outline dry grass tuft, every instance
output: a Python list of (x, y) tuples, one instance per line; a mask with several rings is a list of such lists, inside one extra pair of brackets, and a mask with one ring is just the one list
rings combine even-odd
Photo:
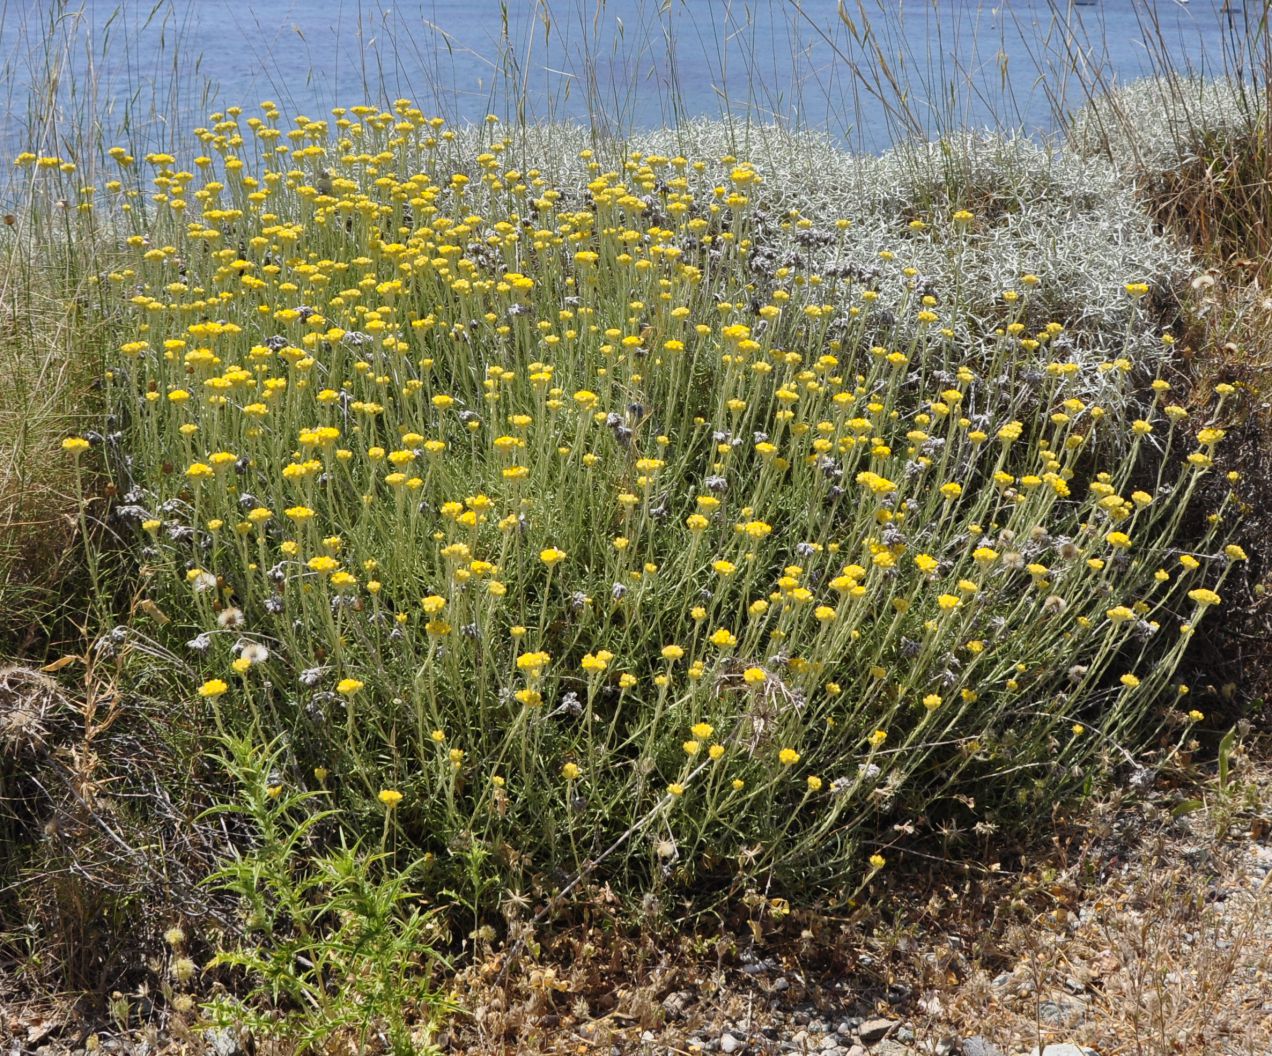
[(54, 662), (48, 672), (20, 665), (0, 666), (0, 927), (0, 975), (8, 975), (25, 992), (71, 991), (88, 998), (90, 1015), (102, 1012), (113, 990), (155, 975), (149, 961), (162, 947), (162, 931), (176, 921), (209, 927), (209, 896), (198, 884), (210, 868), (209, 830), (192, 822), (187, 812), (202, 794), (158, 728), (163, 719), (140, 695), (121, 693), (119, 660), (100, 648)]
[(101, 360), (94, 354), (100, 322), (83, 309), (81, 291), (60, 292), (50, 278), (0, 262), (0, 419), (0, 650), (21, 654), (39, 646), (64, 610), (65, 592), (83, 568), (77, 545), (76, 483), (73, 469), (60, 454), (60, 439), (83, 429), (97, 403), (91, 381)]

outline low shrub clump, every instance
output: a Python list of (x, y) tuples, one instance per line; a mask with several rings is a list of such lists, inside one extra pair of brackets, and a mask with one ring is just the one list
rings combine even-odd
[(1124, 176), (1133, 180), (1151, 214), (1210, 263), (1227, 264), (1235, 258), (1266, 258), (1272, 243), (1272, 198), (1268, 184), (1270, 124), (1266, 88), (1239, 76), (1208, 79), (1172, 74), (1135, 82), (1115, 91), (1099, 93), (1069, 121), (1069, 139), (1077, 153), (1108, 158)]
[(1097, 320), (1052, 283), (1059, 266), (1039, 244), (1034, 263), (1002, 254), (1018, 214), (933, 203), (808, 215), (756, 165), (729, 154), (579, 150), (580, 178), (556, 177), (496, 124), (458, 135), (405, 102), (283, 124), (276, 107), (214, 114), (187, 169), (173, 155), (112, 152), (120, 171), (93, 194), (93, 213), (120, 229), (128, 262), (100, 278), (126, 317), (104, 388), (122, 429), (108, 445), (70, 437), (66, 454), (113, 474), (141, 569), (131, 634), (147, 636), (146, 665), (169, 665), (175, 714), (198, 737), (215, 732), (280, 743), (277, 794), (323, 791), (352, 835), (384, 834), (427, 855), (420, 880), (484, 915), (504, 891), (551, 892), (582, 875), (629, 889), (848, 899), (911, 840), (1012, 826), (1123, 761), (1152, 734), (1179, 739), (1196, 720), (1174, 668), (1243, 551), (1222, 544), (1231, 491), (1184, 550), (1179, 529), (1225, 431), (1179, 406), (1161, 372), (1172, 338), (1150, 306), (1174, 267), (1111, 276), (1097, 294), (1111, 310)]

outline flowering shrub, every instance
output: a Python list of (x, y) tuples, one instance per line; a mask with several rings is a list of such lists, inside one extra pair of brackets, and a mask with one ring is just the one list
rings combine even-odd
[(1144, 273), (1123, 274), (1101, 294), (1117, 321), (1074, 341), (1085, 319), (1052, 316), (1051, 259), (997, 272), (1002, 229), (960, 206), (863, 221), (766, 206), (767, 171), (740, 158), (630, 152), (609, 166), (583, 147), (576, 180), (495, 126), (460, 136), (403, 102), (284, 124), (276, 108), (214, 115), (188, 168), (172, 156), (115, 154), (121, 175), (104, 187), (132, 259), (105, 279), (129, 321), (107, 386), (126, 424), (120, 486), (142, 558), (147, 600), (173, 620), (146, 630), (188, 658), (191, 680), (181, 706), (196, 727), (286, 737), (286, 787), (326, 789), (373, 833), (391, 808), (400, 837), (431, 853), (449, 883), (524, 885), (564, 867), (643, 884), (771, 881), (808, 893), (882, 868), (886, 842), (922, 837), (936, 825), (993, 827), (1088, 778), (1161, 725), (1187, 728), (1173, 672), (1196, 622), (1220, 603), (1223, 577), (1242, 552), (1216, 542), (1226, 505), (1192, 553), (1175, 550), (1179, 524), (1224, 432), (1190, 416), (1155, 372), (1170, 336), (1149, 330)]

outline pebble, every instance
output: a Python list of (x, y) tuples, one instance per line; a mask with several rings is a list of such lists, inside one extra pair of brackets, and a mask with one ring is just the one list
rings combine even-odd
[(1053, 999), (1042, 1001), (1038, 1006), (1038, 1016), (1041, 1021), (1049, 1025), (1061, 1027), (1072, 1027), (1086, 1019), (1087, 1009), (1085, 1003), (1056, 995)]
[(862, 1041), (868, 1044), (876, 1042), (886, 1037), (900, 1026), (899, 1022), (884, 1018), (876, 1018), (863, 1021), (857, 1029), (858, 1034)]
[(728, 1033), (724, 1033), (719, 1040), (719, 1046), (721, 1051), (727, 1054), (731, 1054), (739, 1051), (743, 1048), (745, 1043)]
[(1072, 1043), (1057, 1043), (1048, 1045), (1044, 1048), (1037, 1048), (1033, 1050), (1032, 1056), (1098, 1056), (1094, 1051)]
[(205, 1032), (205, 1037), (210, 1046), (214, 1056), (239, 1056), (244, 1051), (236, 1034), (227, 1029), (210, 1029)]
[(962, 1056), (1004, 1056), (1002, 1050), (992, 1042), (980, 1035), (976, 1035), (963, 1040), (961, 1047)]
[(677, 991), (667, 996), (662, 1003), (663, 1008), (669, 1016), (678, 1018), (683, 1015), (692, 998), (692, 994), (687, 991)]

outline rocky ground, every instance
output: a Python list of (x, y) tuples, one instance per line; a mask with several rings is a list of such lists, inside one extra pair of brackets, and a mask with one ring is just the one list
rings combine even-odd
[(767, 933), (673, 948), (632, 951), (617, 969), (593, 936), (562, 949), (557, 969), (534, 968), (497, 989), (496, 959), (468, 973), (463, 1002), (473, 1013), (444, 1038), (456, 1052), (687, 1053), (825, 1053), (831, 1056), (1062, 1056), (1196, 1053), (1211, 1056), (1268, 1056), (1272, 1051), (1272, 854), (1268, 821), (1272, 767), (1236, 753), (1232, 775), (1186, 792), (1166, 781), (1145, 800), (1105, 805), (1058, 827), (1053, 847), (1030, 868), (1013, 873), (989, 868), (954, 879), (935, 873), (923, 884), (889, 890), (879, 910), (852, 921), (793, 919)]
[[(536, 959), (507, 966), (497, 949), (461, 974), (455, 996), (464, 1010), (435, 1041), (446, 1052), (484, 1054), (539, 1053), (670, 1056), (699, 1053), (741, 1054), (825, 1053), (829, 1056), (1165, 1056), (1171, 1054), (1266, 1056), (1272, 1052), (1272, 855), (1269, 827), (1272, 766), (1239, 755), (1222, 789), (1213, 779), (1198, 791), (1160, 788), (1145, 802), (1109, 804), (1058, 825), (1053, 845), (1032, 868), (1014, 871), (990, 867), (897, 882), (854, 918), (832, 919), (791, 916), (682, 937), (615, 939), (603, 913), (554, 935)], [(78, 1025), (59, 1002), (12, 1003), (0, 1023), (8, 1056), (103, 1052), (129, 1056), (239, 1056), (257, 1049), (250, 1039), (208, 1032), (139, 994), (128, 1007), (152, 1009), (147, 1021), (117, 1029), (106, 1023)]]

